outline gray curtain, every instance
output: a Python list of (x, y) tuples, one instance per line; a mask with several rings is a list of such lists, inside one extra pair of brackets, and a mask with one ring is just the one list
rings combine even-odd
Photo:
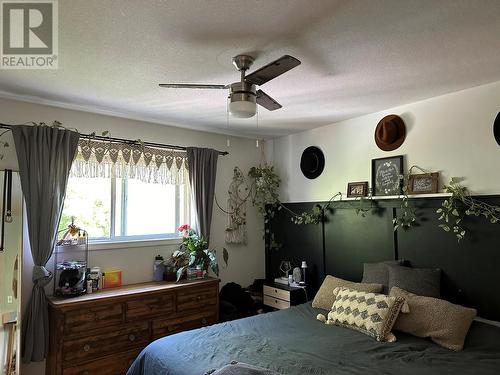
[(49, 333), (48, 308), (44, 287), (52, 280), (52, 273), (45, 268), (46, 263), (52, 255), (57, 235), (58, 224), (61, 216), (69, 172), (77, 150), (79, 134), (72, 131), (44, 126), (17, 126), (12, 129), (19, 166), (21, 185), (26, 205), (28, 230), (32, 256), (34, 263), (32, 276), (33, 284), (32, 294), (27, 306), (22, 323), (22, 354), (24, 362), (41, 361), (47, 357)]
[(206, 148), (187, 147), (187, 152), (189, 175), (190, 184), (192, 192), (194, 208), (197, 215), (197, 231), (209, 242), (209, 239), (215, 190), (215, 186), (217, 163), (219, 153), (215, 150)]

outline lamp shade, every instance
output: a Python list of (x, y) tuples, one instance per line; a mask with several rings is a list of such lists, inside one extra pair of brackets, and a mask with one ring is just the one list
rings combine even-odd
[(232, 116), (240, 118), (248, 118), (253, 117), (256, 113), (256, 103), (252, 101), (230, 101), (229, 106), (229, 112), (230, 112)]

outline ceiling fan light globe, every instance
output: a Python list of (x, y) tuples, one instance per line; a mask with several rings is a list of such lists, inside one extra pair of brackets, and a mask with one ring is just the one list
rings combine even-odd
[(232, 116), (239, 118), (249, 118), (253, 117), (256, 113), (256, 103), (252, 101), (231, 101), (229, 104), (229, 111)]

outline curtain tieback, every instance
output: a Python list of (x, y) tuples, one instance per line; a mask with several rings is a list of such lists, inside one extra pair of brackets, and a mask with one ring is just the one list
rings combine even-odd
[(44, 266), (39, 266), (35, 265), (33, 267), (32, 280), (34, 284), (43, 287), (49, 283), (52, 279), (53, 275), (52, 276), (52, 272), (48, 271)]

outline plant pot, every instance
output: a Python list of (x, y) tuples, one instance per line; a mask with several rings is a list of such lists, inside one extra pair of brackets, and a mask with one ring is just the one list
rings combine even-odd
[(176, 281), (177, 277), (176, 272), (172, 271), (166, 271), (164, 274), (164, 281)]

